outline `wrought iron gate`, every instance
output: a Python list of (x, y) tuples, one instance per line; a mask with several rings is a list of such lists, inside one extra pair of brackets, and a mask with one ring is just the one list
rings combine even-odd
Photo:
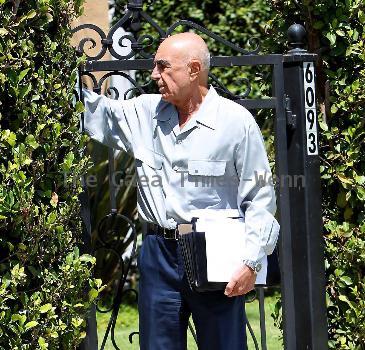
[[(84, 24), (74, 29), (75, 33), (86, 29), (94, 31), (99, 37), (101, 48), (95, 56), (89, 55), (85, 47), (89, 42), (94, 48), (97, 44), (95, 39), (85, 37), (80, 40), (77, 50), (81, 55), (86, 53), (87, 59), (79, 74), (91, 77), (94, 92), (101, 93), (103, 84), (112, 76), (120, 76), (129, 81), (133, 86), (124, 93), (124, 98), (133, 93), (144, 93), (148, 85), (142, 85), (122, 71), (134, 70), (142, 72), (153, 69), (153, 56), (147, 49), (154, 43), (161, 41), (181, 26), (185, 31), (192, 29), (227, 47), (237, 53), (233, 56), (211, 56), (211, 67), (228, 67), (267, 66), (271, 68), (273, 82), (272, 95), (266, 98), (249, 99), (250, 83), (245, 81), (246, 88), (244, 93), (239, 95), (233, 94), (219, 81), (219, 77), (210, 74), (210, 82), (220, 93), (251, 110), (270, 109), (275, 111), (274, 125), (275, 143), (275, 162), (276, 175), (281, 185), (277, 188), (278, 214), (281, 227), (279, 250), (280, 254), (281, 286), (283, 310), (284, 342), (285, 349), (327, 349), (327, 332), (324, 293), (324, 278), (323, 245), (321, 235), (321, 212), (317, 124), (315, 104), (314, 71), (315, 56), (304, 50), (305, 29), (299, 25), (292, 26), (289, 31), (289, 42), (292, 48), (286, 55), (278, 54), (260, 55), (258, 44), (251, 52), (226, 40), (195, 23), (185, 20), (176, 22), (166, 30), (159, 27), (149, 15), (142, 10), (142, 0), (128, 1), (126, 14), (106, 34), (98, 27), (92, 24)], [(110, 213), (100, 221), (98, 228), (98, 239), (102, 247), (111, 251), (119, 259), (122, 272), (116, 290), (112, 306), (107, 310), (98, 310), (102, 312), (113, 312), (100, 349), (104, 349), (109, 333), (115, 349), (119, 349), (114, 338), (114, 329), (120, 306), (126, 293), (138, 293), (125, 287), (130, 267), (136, 253), (137, 233), (134, 225), (130, 218), (118, 213), (116, 202), (116, 190), (114, 182), (110, 180)], [(122, 256), (102, 237), (106, 230), (115, 230), (122, 222), (129, 227), (128, 238), (133, 246), (129, 257)], [(130, 52), (122, 56), (115, 48), (115, 32), (128, 22), (132, 32), (123, 36), (118, 43), (121, 47), (126, 40), (130, 42)], [(84, 349), (97, 350), (95, 311), (90, 317), (88, 324), (88, 335), (83, 345)], [(263, 287), (257, 287), (257, 293), (260, 307), (261, 349), (266, 349), (266, 337)], [(158, 35), (157, 39), (150, 34), (138, 35), (142, 21), (149, 23)], [(114, 150), (109, 149), (109, 180), (115, 171), (114, 164)], [(84, 222), (89, 226), (87, 195), (80, 198), (84, 209)], [(304, 176), (305, 183), (300, 186), (292, 186), (291, 179), (296, 176)], [(119, 98), (119, 91), (113, 87), (108, 87), (107, 92)], [(248, 324), (256, 349), (260, 348), (252, 330)], [(90, 247), (90, 232), (86, 232), (85, 243)], [(111, 55), (116, 60), (103, 60), (107, 54)], [(102, 77), (97, 79), (94, 72), (102, 72)], [(130, 335), (131, 342), (135, 333)]]

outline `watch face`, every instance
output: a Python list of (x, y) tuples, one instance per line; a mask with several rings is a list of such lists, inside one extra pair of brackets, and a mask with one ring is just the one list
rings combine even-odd
[(255, 270), (257, 271), (255, 272), (259, 272), (261, 270), (262, 266), (261, 262), (260, 264), (259, 262), (256, 266)]

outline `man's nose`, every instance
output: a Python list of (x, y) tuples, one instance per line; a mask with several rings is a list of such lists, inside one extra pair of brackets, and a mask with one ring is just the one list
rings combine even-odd
[(160, 78), (160, 74), (158, 70), (157, 66), (155, 66), (151, 74), (151, 78), (154, 80), (158, 80)]

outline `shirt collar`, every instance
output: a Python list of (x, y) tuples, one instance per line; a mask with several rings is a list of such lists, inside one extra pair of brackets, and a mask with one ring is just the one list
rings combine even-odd
[[(219, 99), (218, 101), (219, 96), (213, 86), (210, 86), (208, 92), (198, 110), (193, 117), (197, 123), (202, 124), (212, 129), (216, 129), (217, 105), (218, 107)], [(170, 120), (173, 114), (173, 113), (177, 113), (176, 108), (171, 104), (161, 99), (156, 108), (156, 113), (154, 117), (158, 120), (165, 121)]]
[(154, 118), (156, 118), (158, 120), (166, 121), (170, 119), (171, 119), (173, 110), (174, 110), (174, 106), (171, 104), (165, 101), (161, 98), (156, 108), (156, 112)]
[(208, 92), (198, 110), (193, 118), (195, 118), (197, 122), (206, 126), (214, 130), (216, 127), (217, 109), (219, 102), (219, 96), (213, 86), (210, 86)]

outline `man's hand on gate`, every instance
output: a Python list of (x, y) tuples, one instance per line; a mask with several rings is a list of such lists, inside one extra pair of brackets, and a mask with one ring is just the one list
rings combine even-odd
[(245, 294), (254, 289), (255, 284), (256, 276), (255, 272), (249, 267), (245, 265), (236, 270), (231, 279), (227, 285), (225, 291), (225, 295), (231, 297)]

